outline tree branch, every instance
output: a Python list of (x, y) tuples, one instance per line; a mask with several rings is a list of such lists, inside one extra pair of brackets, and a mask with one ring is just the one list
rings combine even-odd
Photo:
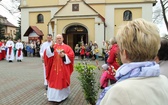
[(19, 13), (21, 11), (14, 11), (12, 12), (11, 10), (16, 8), (13, 8), (10, 10), (5, 6), (2, 4), (0, 4), (0, 6), (4, 7), (8, 12), (9, 10), (9, 14), (10, 12), (13, 16), (15, 12), (16, 13)]
[(159, 13), (156, 17), (155, 15), (153, 22), (156, 23), (156, 22), (160, 16)]
[(4, 5), (0, 4), (2, 6), (7, 10), (13, 15), (14, 14), (10, 11), (12, 10), (10, 10), (6, 7)]
[(165, 8), (165, 9), (166, 10), (168, 7)]
[(168, 1), (167, 1), (163, 3), (164, 7), (168, 2)]
[(164, 1), (160, 0), (160, 3), (162, 8), (163, 18), (168, 32), (168, 22), (166, 14), (165, 8), (163, 4), (163, 2)]

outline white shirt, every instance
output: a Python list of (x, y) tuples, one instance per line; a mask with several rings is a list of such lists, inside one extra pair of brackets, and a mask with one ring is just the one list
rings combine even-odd
[(47, 41), (45, 42), (41, 45), (40, 52), (41, 59), (43, 56), (44, 52), (46, 49), (48, 47), (52, 45), (52, 41), (50, 42)]

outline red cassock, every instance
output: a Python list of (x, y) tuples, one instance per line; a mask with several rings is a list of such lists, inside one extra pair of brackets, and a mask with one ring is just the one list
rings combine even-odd
[(2, 52), (0, 52), (0, 60), (4, 59), (3, 58)]
[[(49, 58), (46, 55), (46, 50), (44, 53), (44, 62), (46, 69), (46, 78), (48, 82), (49, 87), (52, 88), (58, 89), (60, 90), (64, 88), (67, 88), (70, 84), (70, 77), (73, 71), (74, 57), (74, 53), (72, 49), (67, 45), (63, 44), (61, 45), (55, 44), (54, 47), (54, 56), (53, 56)], [(65, 64), (62, 57), (59, 56), (58, 51), (62, 51), (60, 50), (64, 50), (65, 54), (67, 55), (71, 62), (70, 64)]]
[[(3, 58), (2, 49), (0, 52), (0, 60), (4, 59)], [(2, 42), (0, 42), (0, 47), (2, 47)]]
[[(2, 50), (2, 58), (6, 58), (6, 51), (4, 50)], [(4, 45), (3, 41), (2, 44), (3, 45)]]

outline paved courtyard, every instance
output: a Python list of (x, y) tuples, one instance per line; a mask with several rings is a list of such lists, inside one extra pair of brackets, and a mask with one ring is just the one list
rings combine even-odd
[[(24, 62), (18, 62), (14, 61), (13, 63), (8, 63), (6, 60), (0, 61), (0, 105), (53, 105), (53, 103), (48, 102), (46, 96), (46, 92), (45, 88), (43, 84), (43, 71), (41, 59), (37, 57), (25, 57), (23, 61)], [(80, 84), (79, 80), (77, 79), (78, 73), (75, 71), (74, 71), (71, 77), (71, 86), (70, 84), (71, 89), (71, 93), (67, 100), (58, 105), (87, 105), (87, 103), (84, 98)], [(95, 70), (97, 71), (97, 79), (99, 82), (100, 72), (99, 70)], [(99, 61), (100, 65), (104, 63), (104, 61)], [(82, 62), (80, 60), (76, 60), (75, 63), (80, 62)], [(92, 64), (95, 64), (95, 61), (91, 61)]]

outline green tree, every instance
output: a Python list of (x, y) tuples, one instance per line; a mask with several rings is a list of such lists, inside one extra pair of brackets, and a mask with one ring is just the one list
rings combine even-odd
[(16, 35), (15, 40), (21, 39), (21, 19), (18, 21), (19, 27), (17, 27), (16, 31)]
[(3, 39), (5, 39), (4, 32), (5, 34), (4, 29), (4, 25), (2, 24), (0, 24), (0, 40)]

